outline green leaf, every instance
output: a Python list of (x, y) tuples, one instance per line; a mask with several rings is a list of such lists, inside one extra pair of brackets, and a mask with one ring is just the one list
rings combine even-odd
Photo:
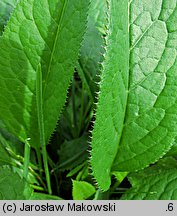
[(104, 42), (103, 36), (105, 33), (105, 29), (104, 29), (106, 21), (105, 16), (106, 18), (106, 1), (98, 0), (93, 0), (95, 1), (91, 1), (91, 2), (88, 15), (88, 20), (87, 29), (83, 42), (81, 49), (81, 53), (79, 60), (79, 64), (77, 67), (79, 74), (87, 89), (92, 99), (94, 99), (95, 95), (94, 95), (98, 87), (97, 88), (96, 83), (98, 80), (98, 76), (100, 73), (101, 68), (101, 64), (100, 64), (103, 60), (103, 55), (104, 51), (103, 46), (105, 45)]
[(31, 197), (30, 196), (30, 200), (61, 200), (63, 199), (57, 196), (49, 195), (50, 194), (36, 193), (37, 192), (33, 193)]
[[(96, 121), (94, 125), (94, 129), (92, 133), (93, 137), (92, 142), (92, 155), (91, 162), (94, 176), (99, 185), (104, 190), (108, 190), (110, 183), (110, 177), (111, 167), (117, 152), (118, 146), (118, 142), (120, 138), (121, 134), (121, 129), (123, 125), (124, 117), (124, 113), (127, 99), (126, 90), (128, 87), (128, 67), (129, 55), (128, 57), (129, 50), (128, 23), (128, 1), (124, 1), (122, 2), (113, 0), (109, 6), (111, 11), (109, 11), (111, 18), (109, 25), (109, 31), (107, 34), (107, 43), (109, 44), (104, 62), (102, 75), (101, 79), (101, 83), (99, 99), (97, 108), (96, 117)], [(117, 14), (124, 14), (118, 17)]]
[(94, 186), (87, 182), (81, 181), (77, 181), (73, 180), (72, 183), (73, 181), (73, 189), (72, 193), (74, 201), (75, 200), (85, 200), (92, 196), (96, 191), (94, 187)]
[(170, 164), (168, 166), (168, 161), (165, 161), (167, 165), (164, 165), (160, 166), (160, 164), (154, 166), (146, 169), (135, 174), (130, 175), (129, 179), (133, 186), (133, 187), (126, 192), (122, 197), (121, 199), (126, 200), (176, 200), (177, 198), (177, 192), (176, 188), (177, 180), (177, 169), (176, 160), (174, 164), (173, 165), (173, 161), (169, 160)]
[(0, 3), (0, 36), (3, 33), (4, 27), (6, 23), (9, 18), (10, 14), (13, 10), (15, 6), (18, 1), (19, 0), (1, 0)]
[(150, 164), (155, 162), (167, 152), (173, 144), (177, 133), (177, 81), (177, 62), (176, 58), (177, 38), (177, 12), (176, 1), (170, 0), (147, 0), (121, 1), (111, 0), (109, 7), (109, 20), (107, 40), (107, 51), (103, 67), (103, 71), (95, 124), (93, 132), (92, 148), (92, 157), (91, 161), (94, 175), (98, 183), (103, 190), (107, 190), (111, 182), (111, 171), (122, 171), (128, 172), (138, 170), (144, 168)]
[(88, 165), (87, 164), (81, 169), (83, 170), (80, 170), (76, 177), (77, 182), (78, 181), (81, 181), (87, 179), (88, 179), (90, 174)]
[(21, 178), (18, 174), (13, 172), (8, 166), (1, 166), (0, 169), (0, 200), (22, 200), (29, 199), (32, 193), (32, 190), (28, 184), (25, 180), (26, 179)]
[[(24, 142), (26, 138), (31, 138), (31, 145), (35, 147), (39, 146), (39, 140), (38, 125), (36, 105), (36, 74), (37, 66), (41, 63), (43, 82), (43, 104), (44, 128), (47, 142), (52, 132), (56, 125), (58, 118), (66, 99), (67, 89), (71, 79), (77, 59), (86, 24), (87, 13), (89, 1), (79, 0), (66, 1), (62, 0), (21, 0), (12, 14), (4, 33), (0, 41), (0, 80), (1, 92), (0, 101), (1, 105), (0, 110), (0, 118), (9, 131), (18, 137)], [(75, 27), (77, 22), (77, 28)]]

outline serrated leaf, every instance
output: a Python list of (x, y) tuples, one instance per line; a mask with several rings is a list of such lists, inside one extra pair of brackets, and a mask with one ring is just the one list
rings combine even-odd
[(16, 2), (17, 4), (18, 0), (1, 0), (0, 3), (0, 36), (3, 33), (4, 27), (7, 21), (8, 20), (11, 13), (16, 5)]
[(1, 166), (0, 169), (0, 200), (22, 200), (29, 199), (32, 193), (32, 190), (28, 184), (25, 180), (26, 179), (21, 178), (18, 174), (13, 172), (8, 166)]
[[(177, 168), (176, 163), (174, 163), (170, 159), (170, 163), (168, 167), (168, 161), (166, 161), (167, 165), (165, 167), (164, 165), (160, 166), (160, 164), (154, 166), (146, 169), (136, 174), (132, 174), (129, 178), (130, 182), (132, 183), (133, 187), (126, 192), (122, 197), (121, 199), (126, 200), (176, 200), (177, 198), (177, 192), (176, 188), (177, 180)], [(175, 164), (175, 166), (172, 165)]]
[(104, 51), (103, 46), (105, 45), (104, 42), (103, 35), (105, 34), (106, 12), (107, 7), (106, 6), (106, 1), (99, 0), (95, 0), (91, 2), (88, 15), (88, 17), (87, 30), (85, 35), (81, 49), (79, 61), (79, 65), (77, 67), (80, 76), (82, 80), (85, 84), (85, 86), (92, 99), (94, 99), (95, 95), (94, 95), (97, 90), (96, 82), (98, 81), (98, 77), (97, 77), (100, 73), (101, 68), (101, 64), (100, 64), (103, 60), (103, 55)]
[[(73, 73), (83, 35), (85, 30), (85, 26), (89, 1), (79, 0), (66, 1), (62, 0), (21, 0), (12, 14), (4, 33), (0, 41), (0, 86), (1, 90), (0, 101), (1, 105), (0, 110), (0, 117), (9, 131), (17, 136), (23, 143), (26, 138), (31, 138), (31, 145), (35, 147), (39, 146), (39, 138), (37, 117), (36, 104), (36, 70), (38, 65), (41, 64), (43, 81), (43, 110), (45, 134), (47, 142), (55, 126), (62, 108), (65, 102), (67, 90), (69, 84)], [(77, 28), (75, 27), (77, 22)]]
[(93, 132), (92, 148), (92, 157), (91, 162), (94, 175), (100, 187), (105, 191), (109, 188), (111, 181), (110, 176), (112, 171), (133, 171), (141, 169), (156, 161), (166, 153), (170, 149), (174, 142), (177, 132), (177, 82), (177, 63), (176, 59), (177, 37), (177, 10), (176, 1), (170, 0), (145, 0), (123, 1), (109, 0), (109, 20), (107, 42), (107, 51), (103, 67), (101, 86), (95, 124)]
[(72, 195), (74, 200), (85, 200), (92, 196), (96, 191), (94, 187), (94, 186), (87, 182), (81, 181), (76, 181), (74, 180), (72, 181), (73, 185)]

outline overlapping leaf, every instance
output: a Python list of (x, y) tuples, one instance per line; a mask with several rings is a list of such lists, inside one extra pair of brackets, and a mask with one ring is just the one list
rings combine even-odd
[(134, 171), (143, 168), (156, 161), (161, 157), (170, 149), (174, 142), (177, 132), (177, 82), (177, 62), (176, 58), (177, 40), (177, 8), (175, 0), (143, 0), (123, 1), (110, 0), (110, 21), (107, 39), (108, 46), (103, 71), (101, 89), (97, 111), (96, 120), (93, 133), (92, 148), (92, 165), (95, 178), (103, 190), (109, 189), (111, 171)]
[(86, 33), (84, 37), (83, 44), (81, 48), (79, 63), (77, 68), (80, 76), (88, 91), (88, 92), (93, 100), (95, 99), (95, 91), (96, 93), (98, 87), (95, 82), (99, 81), (98, 79), (98, 75), (100, 74), (101, 64), (99, 64), (103, 61), (103, 57), (104, 49), (103, 51), (104, 41), (103, 36), (105, 35), (106, 13), (107, 8), (106, 5), (106, 1), (98, 0), (93, 0), (95, 1), (91, 1), (91, 2), (88, 15), (88, 20), (87, 29)]
[(31, 144), (35, 147), (39, 145), (39, 137), (36, 107), (36, 91), (35, 87), (36, 79), (36, 69), (40, 62), (42, 67), (43, 81), (43, 97), (44, 123), (46, 138), (47, 141), (54, 128), (60, 112), (65, 102), (66, 98), (67, 89), (72, 76), (85, 28), (89, 1), (79, 0), (66, 1), (64, 0), (20, 0), (12, 15), (4, 33), (0, 41), (0, 89), (1, 93), (0, 98), (0, 117), (7, 129), (18, 137), (23, 141), (27, 138), (31, 138)]

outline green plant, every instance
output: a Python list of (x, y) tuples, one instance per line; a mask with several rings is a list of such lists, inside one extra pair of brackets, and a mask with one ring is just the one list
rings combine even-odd
[[(177, 6), (175, 0), (135, 0), (131, 1), (109, 0), (105, 1), (65, 0), (3, 0), (0, 9), (1, 18), (0, 23), (2, 35), (0, 39), (0, 86), (1, 90), (0, 99), (0, 173), (7, 181), (0, 182), (0, 199), (133, 199), (177, 199), (177, 195), (174, 186), (177, 182), (176, 150), (177, 120), (177, 67), (176, 63), (177, 35)], [(12, 185), (9, 190), (13, 192), (10, 198), (8, 191), (4, 190), (8, 184)], [(3, 29), (9, 16), (9, 21)]]

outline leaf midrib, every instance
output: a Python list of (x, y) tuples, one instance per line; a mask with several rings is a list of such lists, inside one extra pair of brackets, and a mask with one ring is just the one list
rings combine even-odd
[[(129, 95), (130, 81), (130, 73), (129, 66), (128, 67), (128, 78), (127, 83), (128, 83), (126, 91), (127, 91), (126, 94), (126, 100), (125, 107), (123, 115), (124, 116), (123, 120), (122, 129), (121, 127), (120, 135), (118, 141), (117, 149), (113, 162), (113, 164), (116, 157), (119, 147), (121, 142), (124, 129), (126, 120), (127, 112), (127, 108)], [(133, 0), (129, 2), (128, 3), (128, 31), (130, 37), (130, 6)], [(131, 61), (130, 55), (131, 51), (129, 48), (129, 53), (128, 56), (129, 60), (129, 64), (130, 66), (130, 59)], [(130, 47), (130, 41), (129, 43), (129, 47)], [(128, 39), (129, 41), (129, 38)]]
[(51, 69), (53, 58), (55, 51), (58, 38), (60, 33), (61, 25), (64, 15), (66, 7), (68, 3), (68, 0), (65, 0), (63, 6), (61, 13), (61, 14), (58, 19), (57, 21), (58, 25), (55, 39), (52, 49), (51, 55), (48, 68), (47, 73), (47, 75), (45, 81), (43, 93), (43, 102), (44, 100), (45, 94), (48, 81), (50, 72), (51, 72)]

